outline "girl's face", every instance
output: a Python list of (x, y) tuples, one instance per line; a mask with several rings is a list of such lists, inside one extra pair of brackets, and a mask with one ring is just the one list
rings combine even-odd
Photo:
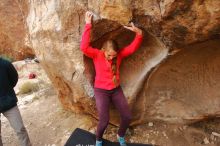
[(111, 60), (116, 57), (117, 57), (117, 52), (112, 49), (113, 48), (109, 48), (105, 50), (104, 53), (107, 60)]

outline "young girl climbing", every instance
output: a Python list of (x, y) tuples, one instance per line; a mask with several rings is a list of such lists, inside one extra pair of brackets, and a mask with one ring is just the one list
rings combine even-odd
[(128, 29), (132, 31), (137, 34), (136, 35), (132, 43), (126, 47), (121, 49), (118, 48), (117, 43), (113, 40), (107, 40), (103, 45), (101, 49), (93, 48), (90, 45), (90, 33), (92, 26), (92, 19), (93, 15), (91, 12), (87, 11), (85, 15), (85, 19), (86, 23), (82, 37), (80, 48), (84, 54), (92, 59), (95, 67), (96, 74), (95, 79), (94, 90), (96, 103), (96, 107), (98, 112), (99, 120), (96, 133), (96, 146), (102, 146), (102, 137), (104, 132), (107, 127), (109, 120), (109, 110), (110, 102), (112, 102), (119, 112), (121, 119), (120, 126), (118, 131), (117, 138), (121, 146), (127, 146), (124, 138), (125, 134), (130, 122), (131, 118), (131, 113), (129, 109), (128, 104), (121, 87), (120, 84), (119, 68), (121, 63), (124, 58), (130, 55), (136, 51), (139, 47), (141, 43), (143, 38), (142, 34), (142, 30), (134, 26), (132, 22), (130, 27), (124, 26), (127, 30)]

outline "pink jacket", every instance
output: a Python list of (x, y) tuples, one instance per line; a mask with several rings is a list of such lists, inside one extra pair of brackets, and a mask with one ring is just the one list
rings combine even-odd
[[(108, 61), (105, 57), (104, 52), (96, 48), (92, 48), (90, 45), (90, 33), (92, 25), (90, 24), (86, 24), (84, 30), (82, 37), (81, 43), (80, 47), (82, 52), (87, 56), (93, 59), (94, 64), (96, 73), (95, 82), (95, 88), (99, 88), (109, 90), (115, 88), (115, 85), (113, 81), (113, 75), (111, 67), (112, 61)], [(138, 34), (137, 33), (132, 43), (126, 47), (122, 49), (118, 52), (117, 59), (117, 70), (116, 77), (118, 81), (119, 82), (120, 82), (119, 69), (122, 59), (130, 55), (136, 51), (139, 47), (143, 39), (143, 36)]]

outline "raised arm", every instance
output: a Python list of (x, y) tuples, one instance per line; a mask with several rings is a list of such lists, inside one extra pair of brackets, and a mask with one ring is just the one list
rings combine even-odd
[(92, 48), (90, 45), (90, 36), (92, 25), (91, 23), (92, 19), (92, 13), (90, 12), (86, 12), (85, 19), (86, 23), (82, 37), (80, 47), (81, 51), (87, 56), (91, 58), (93, 58), (97, 55), (98, 51), (98, 49)]
[(125, 26), (124, 27), (136, 33), (136, 35), (134, 39), (131, 44), (122, 49), (119, 53), (119, 55), (123, 58), (128, 56), (134, 53), (140, 46), (143, 39), (142, 30), (136, 27), (135, 27), (133, 23), (130, 24), (133, 26), (129, 27)]

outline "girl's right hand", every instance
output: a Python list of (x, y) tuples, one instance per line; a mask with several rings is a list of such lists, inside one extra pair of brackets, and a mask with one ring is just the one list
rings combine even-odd
[(86, 24), (90, 24), (92, 22), (92, 18), (93, 16), (92, 12), (88, 11), (87, 11), (85, 15), (85, 20)]

